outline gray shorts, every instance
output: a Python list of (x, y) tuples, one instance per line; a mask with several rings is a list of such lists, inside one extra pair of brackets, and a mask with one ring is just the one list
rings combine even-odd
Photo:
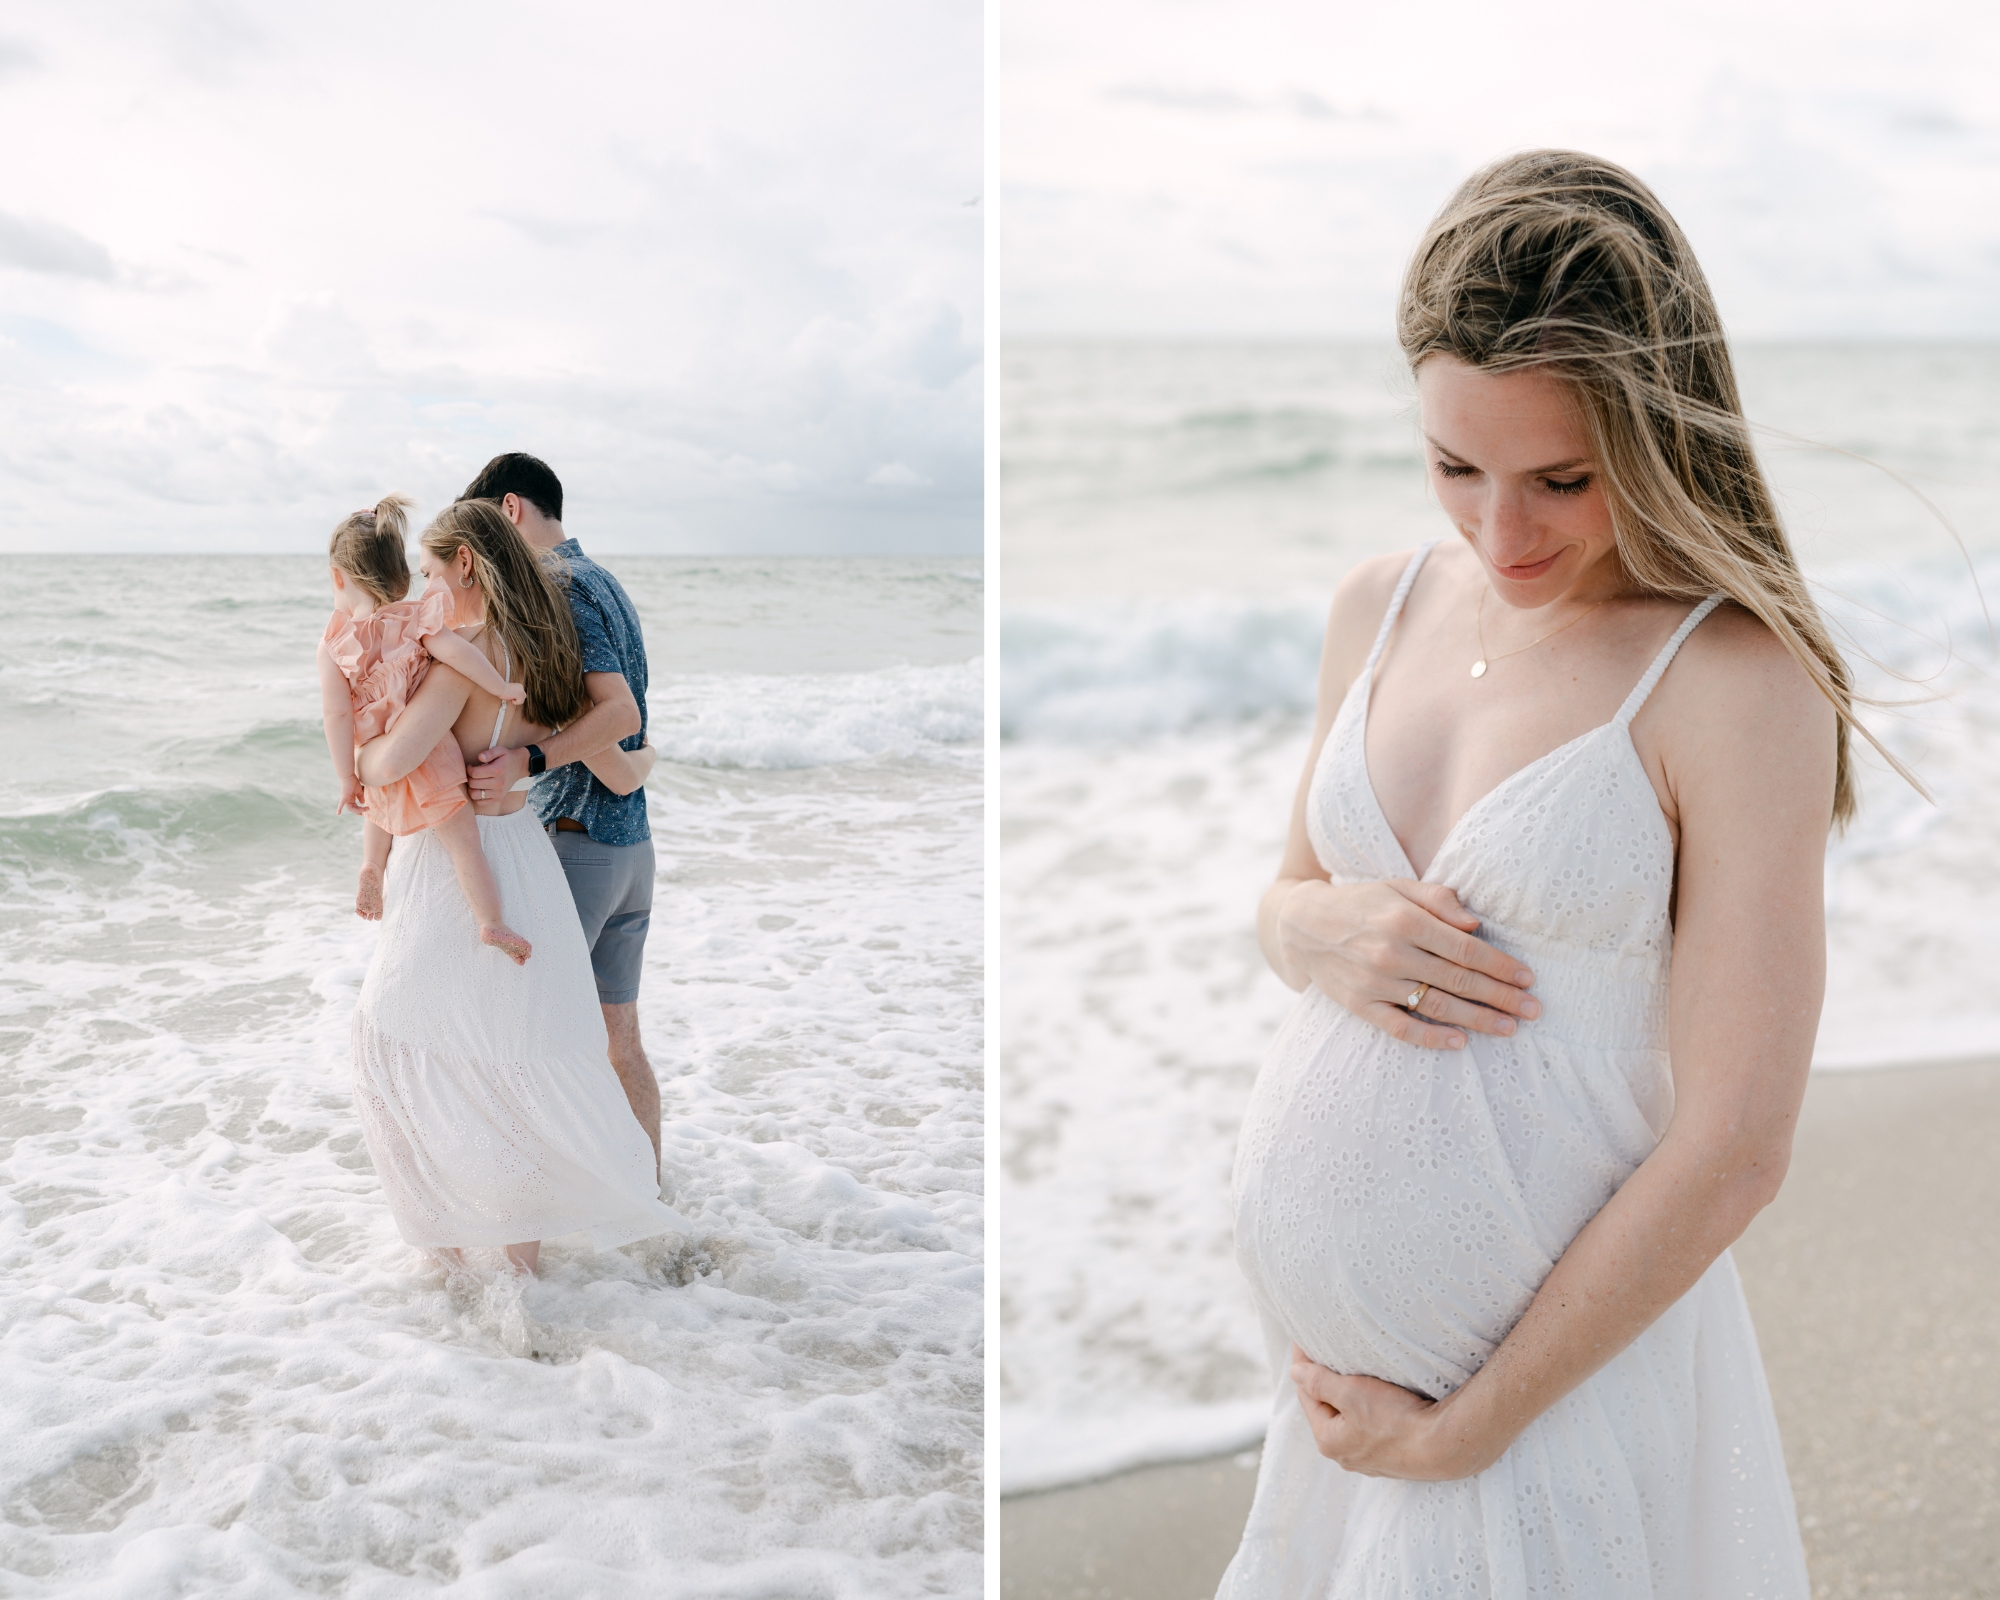
[(650, 840), (627, 846), (599, 844), (584, 832), (558, 830), (551, 826), (548, 833), (568, 880), (591, 957), (601, 1005), (632, 1003), (637, 1000), (645, 941), (649, 929), (655, 867), (654, 849)]

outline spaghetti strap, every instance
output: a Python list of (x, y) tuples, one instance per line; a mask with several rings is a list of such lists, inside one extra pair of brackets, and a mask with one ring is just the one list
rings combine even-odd
[[(500, 740), (508, 703), (503, 699), (499, 705), (490, 742), (488, 748), (496, 749), (500, 748)], [(504, 681), (510, 681), (511, 663), (511, 656), (504, 636), (500, 636), (503, 649), (503, 662), (499, 673)]]
[(1415, 551), (1406, 566), (1393, 593), (1364, 666), (1362, 676), (1370, 679), (1384, 648), (1421, 568), (1438, 541), (1434, 540), (1420, 545)]
[(1631, 692), (1614, 719), (1616, 725), (1622, 727), (1629, 725), (1653, 690), (1686, 639), (1699, 624), (1727, 598), (1719, 594), (1710, 596), (1691, 611), (1658, 654), (1645, 674)]

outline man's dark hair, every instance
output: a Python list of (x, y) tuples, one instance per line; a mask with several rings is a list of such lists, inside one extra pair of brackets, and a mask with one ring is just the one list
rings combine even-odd
[(499, 501), (511, 493), (532, 504), (547, 518), (560, 523), (562, 517), (563, 491), (559, 479), (546, 463), (527, 453), (513, 452), (493, 457), (459, 496), (461, 500), (484, 500)]

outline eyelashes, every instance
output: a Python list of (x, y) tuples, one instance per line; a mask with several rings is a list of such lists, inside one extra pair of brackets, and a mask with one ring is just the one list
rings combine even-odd
[[(1585, 474), (1573, 479), (1563, 480), (1545, 478), (1540, 481), (1551, 492), (1559, 495), (1572, 496), (1582, 494), (1589, 488), (1593, 480), (1593, 475)], [(1472, 477), (1479, 470), (1468, 465), (1456, 464), (1440, 459), (1435, 464), (1435, 469), (1441, 477), (1451, 481)]]

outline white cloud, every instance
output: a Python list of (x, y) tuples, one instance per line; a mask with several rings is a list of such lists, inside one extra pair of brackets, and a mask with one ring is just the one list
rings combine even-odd
[[(774, 0), (749, 8), (604, 0), (561, 8), (514, 3), (263, 8), (43, 2), (9, 8), (16, 36), (0, 42), (0, 141), (17, 156), (0, 173), (0, 337), (11, 342), (0, 384), (0, 548), (315, 548), (336, 516), (394, 486), (435, 508), (503, 448), (543, 453), (565, 479), (572, 530), (601, 548), (975, 550), (980, 542), (981, 264), (980, 15), (967, 0)], [(921, 481), (888, 498), (866, 482), (887, 461)]]
[(1002, 13), (1002, 284), (1009, 334), (1318, 334), (1388, 337), (1400, 271), (1424, 224), (1460, 178), (1504, 151), (1540, 145), (1580, 146), (1628, 164), (1656, 187), (1694, 240), (1733, 329), (1746, 335), (2000, 336), (2000, 120), (1990, 86), (2000, 72), (2000, 15), (1956, 0), (1800, 8), (1767, 0), (1690, 0), (1670, 13), (1552, 0), (1525, 9), (1458, 0), (1420, 6), (1330, 7), (1299, 0), (1097, 0), (1088, 8), (1044, 0), (1011, 0)]
[(111, 258), (104, 246), (61, 224), (41, 219), (20, 217), (0, 212), (0, 267), (12, 267), (31, 272), (109, 281), (116, 276)]

